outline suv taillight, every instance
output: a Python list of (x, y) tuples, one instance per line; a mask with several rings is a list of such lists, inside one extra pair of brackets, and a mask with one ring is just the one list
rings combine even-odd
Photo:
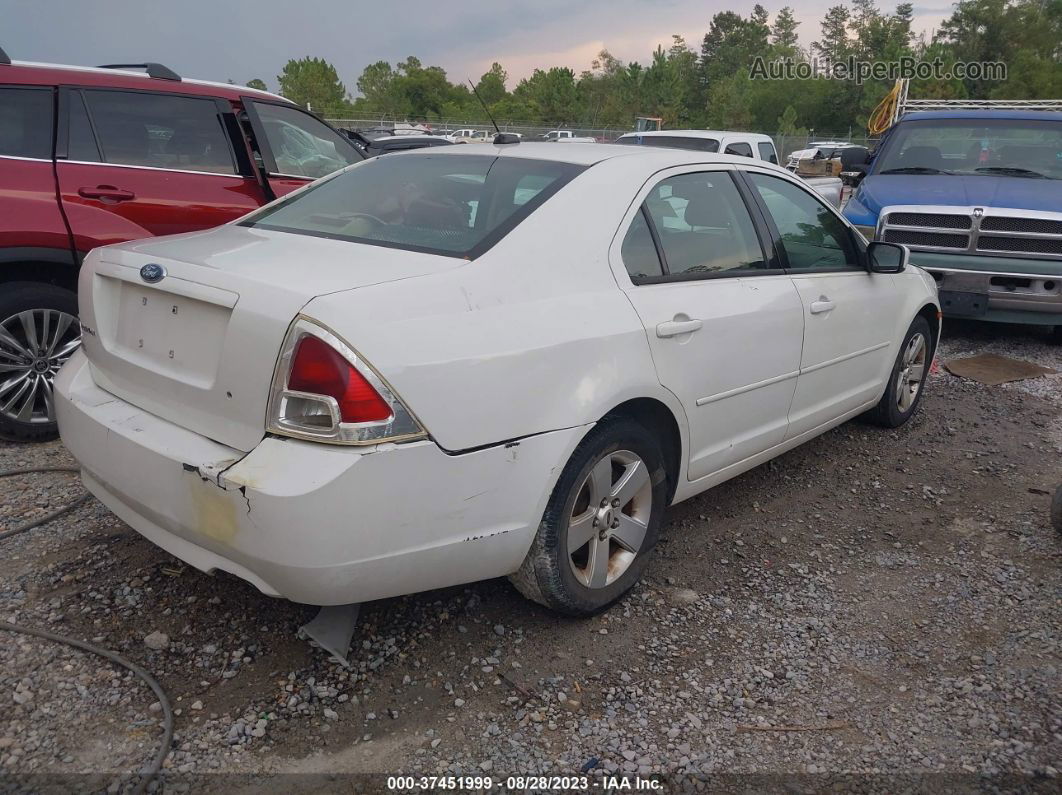
[(346, 444), (372, 444), (385, 441), (408, 440), (425, 436), (424, 430), (384, 381), (346, 343), (324, 328), (300, 316), (288, 331), (275, 372), (270, 396), (268, 431), (285, 435)]

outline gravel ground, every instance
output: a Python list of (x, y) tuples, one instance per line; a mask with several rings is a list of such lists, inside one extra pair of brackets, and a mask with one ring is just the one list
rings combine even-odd
[[(317, 788), (322, 781), (281, 774), (389, 773), (490, 775), (638, 773), (663, 775), (687, 788), (782, 789), (782, 776), (808, 775), (808, 788), (897, 790), (900, 779), (923, 789), (1057, 789), (1062, 745), (1059, 538), (1048, 524), (1048, 494), (1062, 479), (1062, 374), (993, 388), (962, 380), (940, 371), (932, 376), (920, 416), (896, 432), (851, 423), (672, 510), (648, 576), (623, 603), (593, 620), (561, 619), (521, 599), (504, 579), (365, 605), (347, 672), (294, 635), (314, 609), (267, 598), (234, 577), (202, 575), (144, 541), (94, 500), (48, 526), (0, 542), (0, 619), (90, 639), (138, 661), (159, 678), (177, 710), (175, 743), (166, 764), (172, 774), (233, 773), (252, 775), (243, 790)], [(97, 773), (94, 786), (117, 785), (152, 756), (161, 733), (160, 707), (142, 682), (97, 658), (48, 642), (1, 633), (0, 663), (0, 774)], [(1016, 356), (1062, 371), (1062, 349), (1026, 329), (953, 323), (939, 354), (944, 359), (986, 351)], [(75, 476), (51, 474), (6, 479), (0, 511), (0, 530), (45, 514), (83, 492)], [(0, 443), (0, 468), (72, 464), (60, 443), (32, 446)], [(196, 790), (240, 790), (239, 779), (209, 777), (183, 783)]]

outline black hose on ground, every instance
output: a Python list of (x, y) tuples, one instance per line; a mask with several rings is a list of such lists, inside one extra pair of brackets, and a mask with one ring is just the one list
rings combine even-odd
[[(32, 636), (73, 647), (102, 657), (131, 671), (148, 685), (157, 697), (163, 712), (164, 734), (158, 750), (150, 765), (140, 775), (140, 781), (133, 791), (134, 795), (142, 795), (150, 783), (159, 773), (170, 750), (174, 733), (174, 717), (171, 705), (166, 694), (157, 680), (145, 669), (115, 652), (88, 642), (46, 631), (0, 621), (0, 631), (7, 631)], [(73, 501), (41, 518), (0, 533), (0, 541), (44, 524), (72, 510), (90, 499), (91, 495), (84, 494)], [(0, 478), (37, 473), (55, 472), (80, 473), (79, 469), (70, 467), (46, 466), (0, 471)]]
[[(90, 494), (84, 494), (70, 503), (44, 516), (25, 524), (0, 532), (0, 540), (6, 539), (47, 523), (81, 505), (90, 498)], [(46, 467), (34, 467), (22, 469), (6, 470), (0, 471), (0, 478), (37, 473), (57, 472), (78, 474), (81, 470), (71, 467), (48, 466)]]

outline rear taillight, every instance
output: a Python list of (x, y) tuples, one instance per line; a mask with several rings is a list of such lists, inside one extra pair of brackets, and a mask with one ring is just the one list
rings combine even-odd
[(269, 430), (275, 433), (338, 443), (361, 444), (413, 439), (424, 435), (424, 430), (383, 380), (344, 342), (329, 331), (301, 316), (293, 324), (286, 337), (274, 377), (269, 406)]
[(289, 390), (334, 398), (338, 406), (340, 422), (347, 423), (378, 422), (390, 419), (392, 415), (391, 408), (360, 372), (338, 352), (316, 336), (305, 335), (297, 344), (288, 379)]

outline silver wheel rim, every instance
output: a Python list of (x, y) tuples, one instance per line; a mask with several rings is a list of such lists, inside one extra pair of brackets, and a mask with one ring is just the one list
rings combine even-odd
[(925, 377), (927, 352), (928, 348), (925, 337), (920, 333), (916, 333), (909, 341), (902, 354), (896, 379), (895, 390), (897, 407), (902, 414), (908, 412), (916, 401)]
[(621, 450), (606, 454), (597, 460), (577, 490), (567, 530), (567, 550), (569, 565), (574, 576), (585, 587), (597, 589), (609, 586), (627, 571), (637, 556), (644, 540), (652, 509), (652, 484), (646, 463), (631, 451)]
[(13, 315), (0, 322), (0, 416), (20, 423), (43, 424), (55, 422), (55, 413), (52, 384), (58, 370), (80, 345), (80, 327), (76, 317), (62, 311), (50, 309), (31, 309)]

